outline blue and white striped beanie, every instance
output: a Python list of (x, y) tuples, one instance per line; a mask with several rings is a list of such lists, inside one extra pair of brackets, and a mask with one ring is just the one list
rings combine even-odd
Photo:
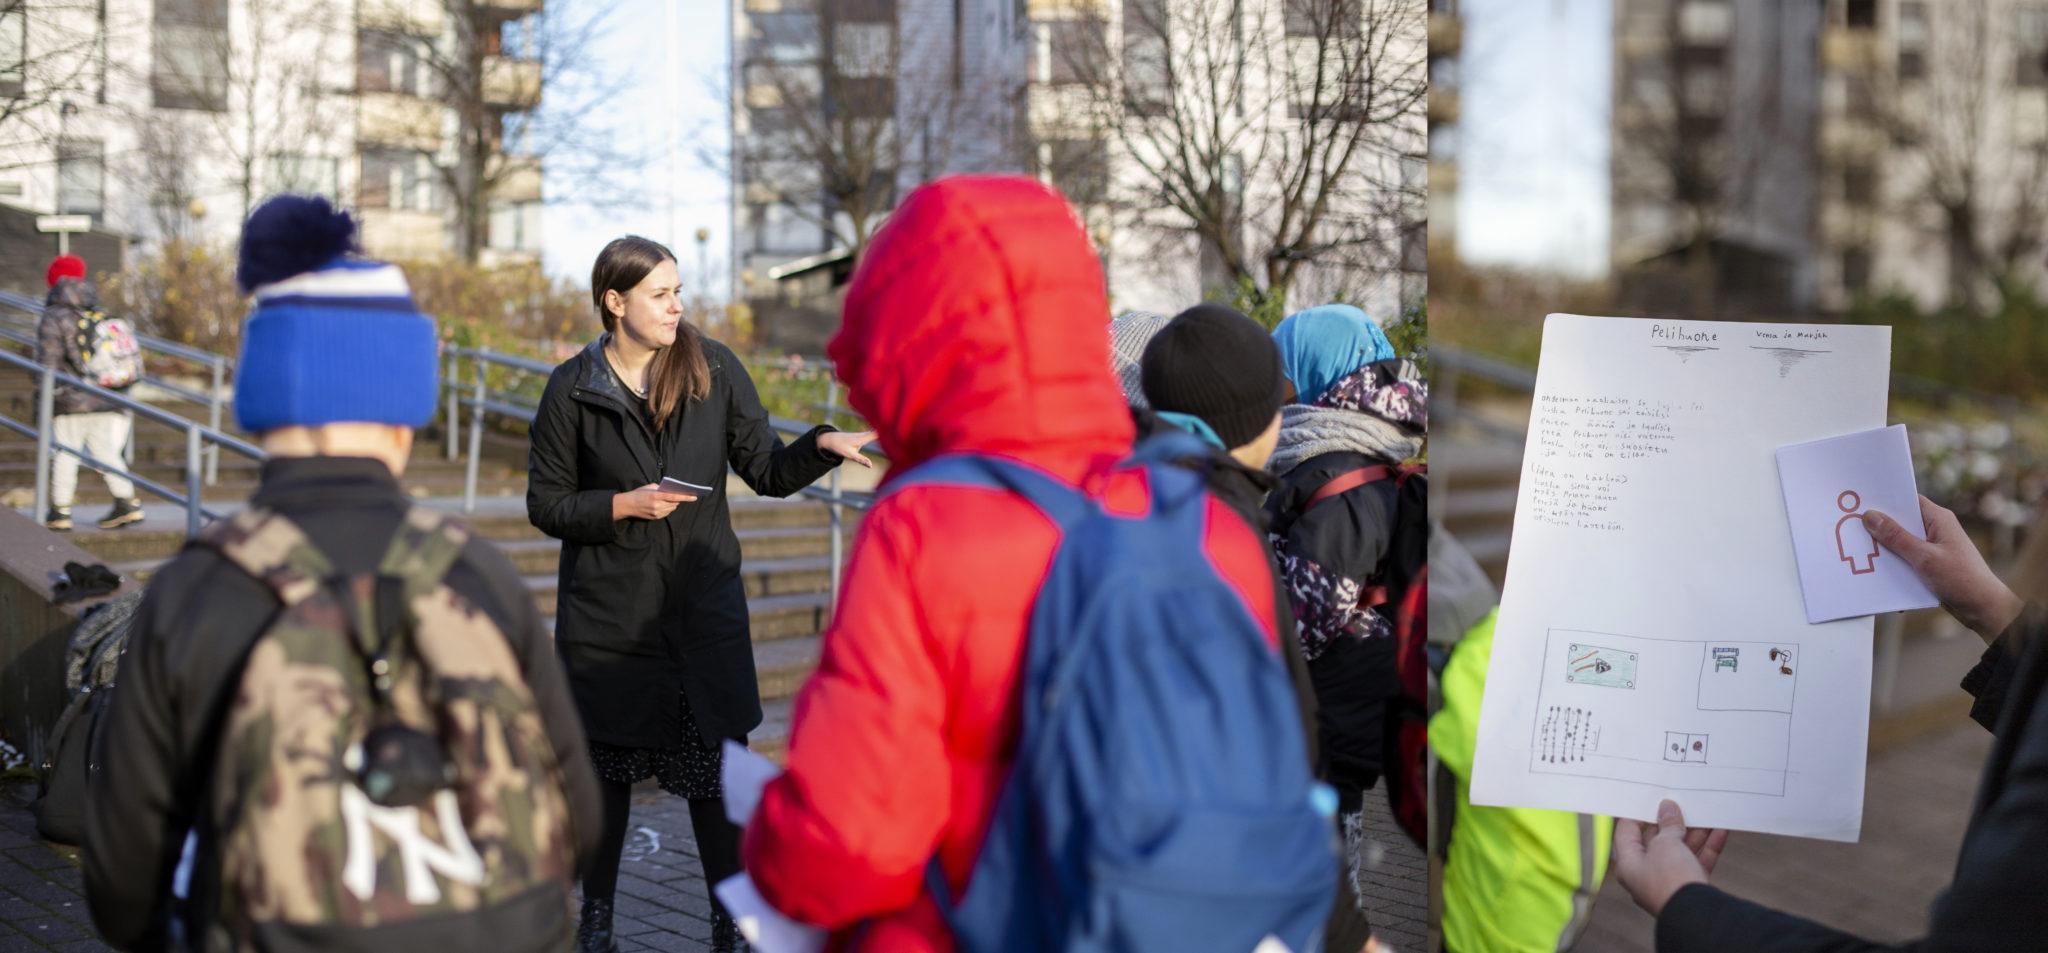
[(421, 428), (435, 416), (438, 381), (437, 335), (434, 321), (417, 309), (403, 272), (395, 266), (358, 258), (355, 221), (323, 199), (286, 195), (264, 202), (244, 224), (236, 282), (256, 299), (243, 329), (241, 354), (235, 377), (235, 410), (241, 428), (254, 434), (289, 426), (316, 426), (340, 422), (369, 422)]

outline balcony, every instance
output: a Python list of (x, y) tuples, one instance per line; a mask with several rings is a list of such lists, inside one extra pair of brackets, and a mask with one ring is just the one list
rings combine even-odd
[(403, 94), (383, 92), (365, 92), (358, 97), (358, 141), (367, 144), (430, 152), (438, 151), (442, 145), (443, 111), (439, 104), (427, 99)]
[(375, 258), (385, 260), (412, 260), (438, 258), (446, 254), (448, 247), (447, 225), (439, 213), (404, 210), (367, 208), (358, 210), (364, 251)]
[(1460, 119), (1460, 97), (1456, 90), (1433, 88), (1429, 92), (1427, 116), (1430, 124), (1456, 124)]
[(1454, 56), (1460, 51), (1462, 43), (1462, 21), (1453, 15), (1432, 12), (1428, 25), (1428, 46), (1432, 56)]
[(1103, 126), (1097, 114), (1098, 106), (1087, 87), (1072, 85), (1049, 85), (1033, 83), (1028, 90), (1029, 127), (1038, 135), (1048, 138), (1086, 138), (1089, 131)]
[(493, 158), (491, 175), (495, 181), (490, 196), (493, 203), (520, 203), (542, 201), (542, 170), (539, 160), (530, 157), (501, 155)]
[(1874, 31), (1831, 29), (1823, 33), (1821, 45), (1821, 63), (1825, 70), (1852, 72), (1877, 71), (1885, 62), (1885, 50)]
[(480, 0), (475, 6), (480, 14), (505, 18), (517, 18), (540, 11), (543, 6), (543, 0)]
[(445, 23), (444, 3), (439, 0), (362, 0), (358, 8), (357, 24), (360, 29), (395, 32), (418, 36), (438, 36), (442, 31)]
[(482, 86), (485, 104), (494, 109), (522, 111), (536, 108), (541, 101), (542, 67), (539, 60), (504, 56), (485, 57)]
[(1038, 20), (1065, 19), (1086, 16), (1106, 17), (1109, 12), (1109, 3), (1105, 0), (1027, 0), (1027, 20)]

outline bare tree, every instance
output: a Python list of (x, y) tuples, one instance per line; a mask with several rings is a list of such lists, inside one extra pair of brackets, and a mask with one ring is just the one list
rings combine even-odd
[[(297, 156), (304, 142), (313, 141), (339, 121), (349, 100), (329, 85), (328, 78), (346, 70), (334, 59), (352, 46), (331, 3), (248, 3), (240, 44), (231, 44), (226, 30), (217, 35), (222, 46), (217, 55), (223, 69), (224, 108), (207, 114), (212, 121), (211, 145), (227, 160), (239, 201), (239, 219), (246, 219), (267, 186), (267, 191), (326, 191), (337, 187), (336, 175), (320, 175), (303, 160), (324, 158), (338, 163), (339, 157)], [(152, 125), (161, 120), (146, 116), (143, 121)]]
[[(1728, 118), (1732, 108), (1732, 75), (1726, 45), (1695, 44), (1684, 20), (1686, 3), (1663, 4), (1657, 29), (1653, 51), (1630, 54), (1617, 77), (1616, 106), (1627, 132), (1615, 135), (1613, 172), (1616, 192), (1634, 203), (1661, 205), (1672, 213), (1673, 226), (1664, 237), (1669, 247), (1682, 251), (1684, 280), (1690, 312), (1702, 318), (1716, 313), (1719, 284), (1713, 248), (1757, 193), (1763, 160), (1770, 143), (1761, 137), (1731, 134)], [(1766, 98), (1760, 108), (1775, 109), (1776, 98)], [(1768, 127), (1772, 118), (1763, 116), (1757, 122)]]
[(1127, 223), (1154, 226), (1167, 235), (1195, 233), (1213, 274), (1247, 293), (1255, 311), (1281, 311), (1292, 286), (1310, 269), (1367, 270), (1398, 262), (1403, 238), (1420, 225), (1426, 184), (1401, 175), (1404, 159), (1421, 155), (1427, 87), (1426, 8), (1422, 0), (1280, 0), (1276, 3), (1124, 0), (1112, 31), (1093, 4), (1077, 4), (1066, 12), (1066, 20), (1099, 23), (1099, 38), (1080, 28), (1052, 51), (1080, 93), (1080, 116), (1055, 125), (1053, 136), (1096, 136), (1131, 172), (1111, 175), (1109, 202)]
[(922, 48), (916, 25), (878, 16), (887, 6), (821, 4), (815, 13), (804, 12), (776, 21), (749, 45), (739, 76), (749, 98), (751, 128), (734, 139), (731, 156), (704, 155), (709, 163), (741, 169), (752, 202), (786, 207), (801, 219), (818, 225), (834, 244), (858, 256), (896, 200), (899, 183), (929, 180), (950, 169), (961, 103), (972, 98), (944, 84), (921, 81), (922, 64), (909, 62), (907, 51)]
[(1984, 55), (1994, 44), (1993, 10), (1988, 4), (1941, 5), (1941, 15), (1929, 24), (1925, 60), (1871, 83), (1867, 91), (1872, 114), (1907, 159), (1913, 195), (1927, 204), (1904, 212), (1932, 210), (1932, 222), (1922, 219), (1940, 239), (1947, 258), (1947, 296), (1950, 304), (1985, 306), (1990, 295), (2005, 299), (2026, 286), (2022, 277), (2039, 259), (2048, 230), (2048, 132), (2013, 120), (2004, 112), (2031, 97), (2036, 106), (2048, 100), (2048, 51), (2019, 48), (2010, 64), (2016, 75), (2009, 79), (2001, 68), (2008, 61)]
[[(419, 44), (419, 64), (435, 79), (436, 97), (456, 114), (453, 160), (436, 166), (452, 206), (457, 252), (465, 261), (476, 262), (488, 245), (492, 197), (503, 184), (545, 162), (551, 180), (566, 189), (552, 198), (602, 205), (623, 201), (629, 172), (645, 164), (647, 158), (616, 145), (597, 132), (591, 117), (620, 105), (627, 77), (605, 78), (592, 54), (595, 42), (606, 26), (603, 5), (549, 3), (523, 18), (506, 23), (479, 0), (444, 0), (449, 34), (440, 42)], [(542, 108), (543, 92), (551, 101)]]
[(100, 0), (0, 0), (0, 146), (55, 139), (59, 135), (57, 109), (66, 103), (101, 99), (107, 79), (107, 29)]

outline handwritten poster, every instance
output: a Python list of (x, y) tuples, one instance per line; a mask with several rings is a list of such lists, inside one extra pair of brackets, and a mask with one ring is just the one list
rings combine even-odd
[(1503, 596), (1482, 710), (1471, 794), (1475, 804), (1558, 809), (1650, 820), (1667, 796), (1682, 806), (1689, 824), (1854, 841), (1860, 832), (1874, 627), (1869, 617), (1808, 624), (1774, 454), (1783, 445), (1881, 427), (1886, 417), (1890, 339), (1884, 327), (1746, 324), (1550, 315), (1546, 321)]

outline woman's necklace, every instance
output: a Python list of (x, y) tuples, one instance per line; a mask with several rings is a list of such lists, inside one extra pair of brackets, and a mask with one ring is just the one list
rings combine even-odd
[(623, 384), (635, 397), (645, 399), (646, 395), (644, 387), (636, 387), (625, 369), (623, 360), (617, 356), (614, 344), (608, 344), (604, 349), (606, 357)]

